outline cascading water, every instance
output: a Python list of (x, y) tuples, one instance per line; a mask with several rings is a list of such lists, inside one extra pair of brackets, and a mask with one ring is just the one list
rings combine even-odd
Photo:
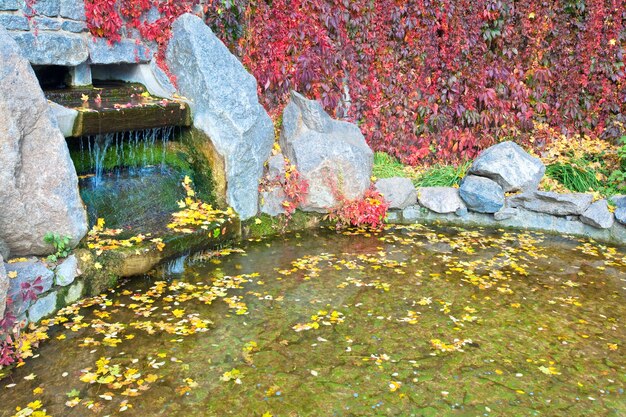
[[(123, 168), (133, 170), (148, 167), (153, 167), (157, 165), (164, 170), (167, 145), (174, 135), (174, 127), (170, 126), (137, 131), (109, 133), (100, 135), (88, 136), (79, 138), (79, 158), (84, 162), (80, 165), (84, 168), (88, 167), (93, 174), (91, 180), (97, 188), (102, 182), (104, 172), (114, 172), (119, 175)], [(158, 142), (161, 151), (154, 151)]]
[(177, 136), (179, 128), (169, 126), (134, 131), (118, 132), (87, 136), (68, 141), (80, 180), (80, 193), (87, 207), (90, 223), (94, 225), (98, 218), (104, 218), (108, 227), (125, 228), (148, 233), (163, 228), (167, 223), (172, 212), (178, 208), (176, 202), (183, 197), (183, 190), (180, 184), (183, 177), (190, 174), (186, 155), (178, 159), (180, 144), (174, 140)]

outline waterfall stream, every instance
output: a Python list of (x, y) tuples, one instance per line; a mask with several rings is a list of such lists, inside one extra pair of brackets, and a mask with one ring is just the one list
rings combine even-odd
[(93, 175), (92, 182), (96, 187), (101, 185), (104, 173), (112, 171), (119, 173), (122, 168), (135, 169), (158, 165), (164, 169), (166, 152), (168, 142), (173, 139), (175, 126), (168, 126), (135, 131), (110, 133), (79, 138), (79, 159), (88, 163), (81, 166), (87, 166)]

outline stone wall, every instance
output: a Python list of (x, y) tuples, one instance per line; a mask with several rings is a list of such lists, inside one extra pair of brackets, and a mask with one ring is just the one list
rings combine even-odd
[(87, 27), (83, 0), (37, 0), (31, 8), (24, 0), (0, 0), (0, 25), (8, 30), (32, 65), (57, 65), (69, 67), (70, 85), (88, 85), (92, 83), (90, 65), (127, 64), (147, 63), (152, 60), (153, 50), (135, 38), (133, 34), (129, 34), (120, 41), (111, 45), (105, 40), (92, 37)]

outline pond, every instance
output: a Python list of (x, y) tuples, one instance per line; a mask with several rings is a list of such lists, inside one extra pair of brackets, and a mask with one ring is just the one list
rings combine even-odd
[(538, 234), (410, 226), (390, 228), (381, 234), (320, 232), (246, 244), (242, 249), (189, 257), (184, 265), (157, 271), (145, 279), (131, 280), (110, 293), (62, 310), (49, 332), (50, 339), (0, 384), (1, 416), (27, 415), (34, 410), (49, 416), (471, 416), (626, 416), (626, 328), (626, 255), (623, 250), (585, 241)]

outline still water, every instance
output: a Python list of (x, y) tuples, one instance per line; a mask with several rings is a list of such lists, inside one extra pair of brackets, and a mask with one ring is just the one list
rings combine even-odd
[(377, 235), (319, 232), (245, 244), (240, 250), (187, 258), (184, 268), (164, 268), (145, 278), (131, 280), (111, 292), (62, 311), (49, 333), (50, 340), (0, 383), (0, 416), (29, 415), (27, 408), (51, 416), (443, 416), (626, 416), (626, 253), (622, 250), (585, 241), (530, 233), (413, 227), (395, 227)]

